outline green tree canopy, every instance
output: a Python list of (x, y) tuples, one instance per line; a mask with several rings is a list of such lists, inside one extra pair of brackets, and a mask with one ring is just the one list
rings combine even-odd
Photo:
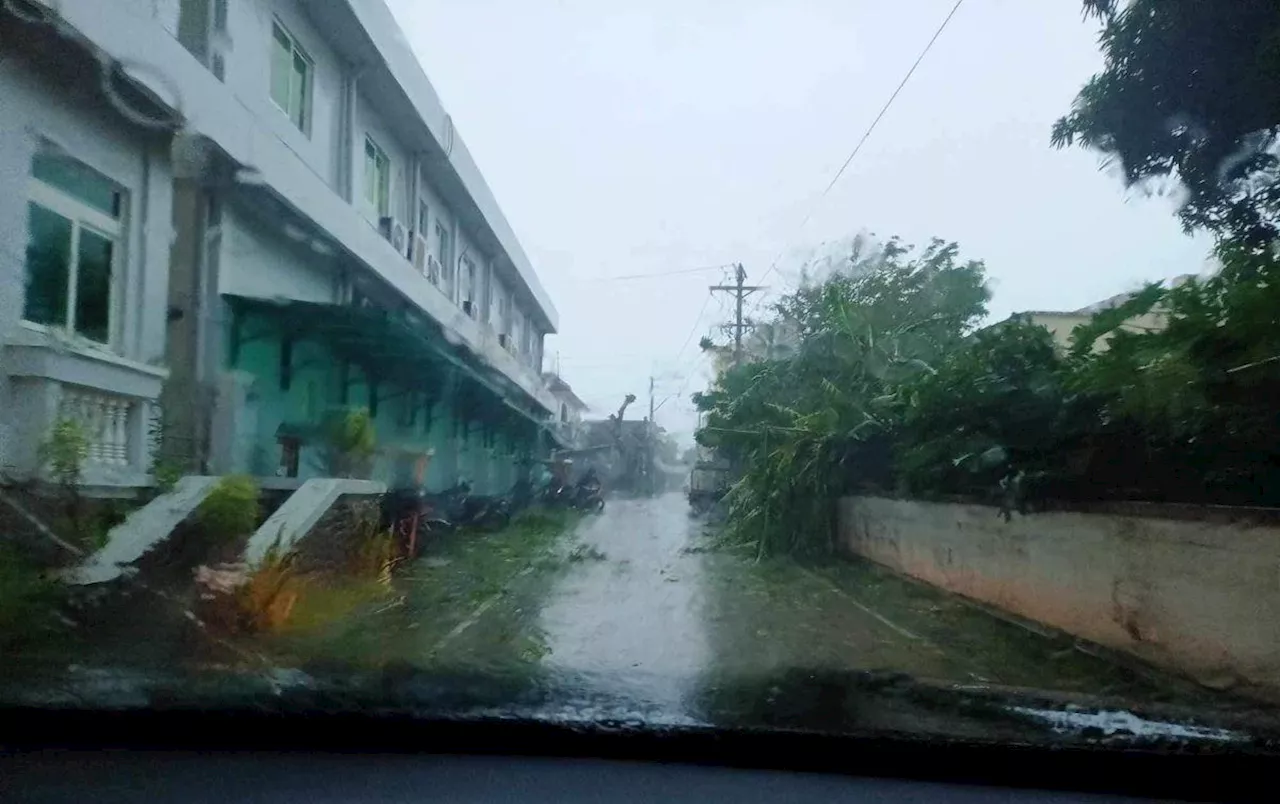
[(1280, 3), (1275, 0), (1129, 0), (1084, 0), (1085, 13), (1101, 22), (1099, 41), (1106, 65), (1091, 78), (1075, 99), (1071, 112), (1054, 125), (1051, 142), (1058, 148), (1078, 144), (1101, 151), (1119, 164), (1129, 185), (1170, 178), (1183, 184), (1188, 194), (1180, 213), (1184, 224), (1255, 245), (1271, 241), (1280, 229), (1280, 173), (1275, 153), (1280, 123)]
[(829, 549), (834, 530), (835, 498), (855, 486), (882, 483), (890, 476), (891, 460), (882, 447), (891, 429), (898, 392), (911, 377), (927, 372), (985, 316), (988, 295), (982, 262), (961, 260), (957, 244), (936, 240), (919, 250), (892, 239), (869, 262), (857, 248), (851, 251), (842, 267), (782, 298), (775, 311), (775, 329), (789, 333), (789, 348), (749, 357), (748, 361), (723, 371), (710, 391), (693, 396), (695, 402), (708, 416), (697, 436), (700, 443), (716, 447), (742, 471), (742, 478), (731, 494), (731, 536), (766, 550), (813, 552)]

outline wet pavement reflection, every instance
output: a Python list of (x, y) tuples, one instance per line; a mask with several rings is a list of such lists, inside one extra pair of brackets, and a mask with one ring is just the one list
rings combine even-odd
[[(692, 515), (681, 493), (649, 498), (610, 498), (603, 513), (579, 517), (534, 514), (497, 533), (454, 533), (433, 542), (426, 556), (396, 573), (390, 587), (371, 581), (312, 589), (302, 597), (286, 630), (246, 638), (231, 652), (211, 651), (205, 634), (179, 641), (157, 632), (140, 654), (137, 633), (129, 639), (76, 643), (71, 662), (35, 656), (30, 672), (0, 683), (0, 697), (38, 703), (91, 700), (104, 705), (142, 706), (160, 699), (227, 706), (266, 699), (283, 708), (397, 707), (435, 714), (658, 726), (779, 727), (841, 731), (873, 729), (965, 738), (1037, 739), (1061, 724), (1036, 714), (1089, 698), (1149, 708), (1183, 707), (1167, 717), (1222, 709), (1222, 699), (1187, 683), (1084, 654), (1069, 637), (1039, 635), (932, 588), (904, 579), (865, 562), (836, 559), (809, 565), (715, 547), (711, 526)], [(67, 668), (55, 684), (51, 666)]]
[(603, 513), (580, 522), (576, 535), (580, 545), (572, 555), (581, 556), (558, 581), (541, 613), (549, 651), (544, 663), (552, 672), (573, 673), (595, 685), (605, 685), (642, 703), (662, 707), (672, 716), (686, 714), (692, 685), (711, 662), (706, 627), (706, 588), (702, 555), (690, 552), (701, 526), (689, 517), (687, 501), (678, 492), (651, 499), (611, 499)]

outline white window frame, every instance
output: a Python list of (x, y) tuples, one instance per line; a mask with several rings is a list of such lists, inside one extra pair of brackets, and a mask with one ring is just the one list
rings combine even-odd
[[(390, 216), (392, 188), (392, 166), (390, 157), (371, 135), (365, 133), (365, 145), (362, 151), (362, 161), (364, 173), (364, 199), (379, 218)], [(374, 151), (374, 171), (371, 178), (369, 174), (369, 150), (371, 146)], [(385, 169), (385, 182), (379, 182), (379, 165)], [(376, 197), (370, 198), (371, 190)]]
[(455, 288), (455, 272), (454, 267), (450, 260), (451, 235), (448, 228), (444, 226), (442, 221), (437, 220), (435, 226), (435, 239), (439, 246), (439, 254), (438, 258), (441, 265), (441, 283), (444, 287), (447, 294), (452, 298)]
[[(65, 324), (59, 325), (39, 323), (23, 319), (24, 326), (43, 332), (64, 334), (75, 341), (99, 348), (113, 349), (118, 345), (119, 309), (121, 274), (120, 267), (124, 262), (125, 244), (127, 228), (124, 214), (115, 218), (61, 190), (33, 177), (28, 177), (28, 202), (44, 208), (71, 221), (71, 232), (67, 284), (67, 308)], [(100, 342), (78, 333), (75, 319), (78, 288), (79, 250), (80, 238), (83, 228), (113, 242), (107, 309), (107, 342)], [(29, 267), (24, 256), (24, 276)]]
[(477, 284), (478, 280), (476, 263), (468, 255), (460, 258), (459, 273), (460, 295), (465, 296), (461, 301), (471, 301), (474, 310), (478, 302), (477, 297)]
[(495, 277), (491, 291), (493, 295), (494, 303), (491, 315), (491, 322), (500, 334), (506, 334), (510, 325), (509, 318), (509, 308), (510, 302), (509, 297), (504, 287)]
[(514, 350), (518, 353), (523, 347), (523, 324), (519, 310), (513, 304), (511, 317), (508, 323), (508, 336)]
[[(299, 43), (297, 37), (277, 17), (273, 17), (270, 32), (270, 40), (271, 56), (268, 62), (268, 95), (274, 105), (284, 113), (291, 123), (309, 138), (311, 136), (313, 100), (315, 77), (315, 62)], [(291, 101), (295, 96), (292, 84), (295, 74), (293, 67), (294, 60), (300, 57), (307, 67), (304, 88), (299, 97), (302, 108), (299, 112), (300, 120), (295, 120), (293, 112), (279, 102), (274, 96), (272, 90), (274, 82), (269, 70), (274, 63), (274, 52), (278, 44), (276, 36), (277, 30), (289, 41), (291, 58), (289, 65), (290, 89), (288, 96)]]
[(426, 200), (419, 199), (418, 204), (417, 225), (414, 229), (418, 235), (422, 236), (424, 240), (429, 242), (430, 230), (430, 206)]

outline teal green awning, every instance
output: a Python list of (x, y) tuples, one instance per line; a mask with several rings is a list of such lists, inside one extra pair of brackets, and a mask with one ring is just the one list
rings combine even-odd
[[(234, 312), (254, 312), (270, 321), (274, 332), (281, 336), (322, 343), (341, 358), (361, 367), (370, 377), (408, 389), (434, 390), (441, 372), (451, 369), (489, 391), (507, 408), (543, 428), (549, 423), (535, 411), (544, 409), (539, 401), (500, 372), (482, 364), (469, 351), (448, 343), (439, 325), (423, 316), (408, 317), (377, 308), (287, 300), (272, 300), (241, 296), (225, 295)], [(242, 333), (233, 332), (233, 343)]]

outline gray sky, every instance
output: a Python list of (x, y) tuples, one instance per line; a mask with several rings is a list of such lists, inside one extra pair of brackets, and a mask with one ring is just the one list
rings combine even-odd
[[(649, 0), (629, 3), (586, 0), (388, 0), (561, 313), (561, 334), (548, 340), (548, 364), (559, 352), (562, 373), (599, 416), (617, 407), (628, 391), (647, 404), (648, 376), (658, 373), (658, 399), (682, 389), (657, 415), (660, 425), (691, 433), (696, 418), (686, 396), (704, 385), (708, 371), (695, 342), (729, 315), (724, 297), (707, 302), (706, 285), (721, 278), (716, 271), (637, 281), (607, 281), (610, 276), (680, 270), (740, 261), (758, 281), (780, 251), (784, 255), (765, 283), (783, 289), (806, 252), (863, 230), (923, 244), (933, 235), (960, 242), (963, 256), (985, 260), (994, 291), (993, 315), (1028, 309), (1073, 309), (1155, 279), (1202, 270), (1210, 243), (1181, 234), (1171, 201), (1130, 192), (1088, 152), (1050, 150), (1049, 129), (1099, 63), (1093, 25), (1082, 23), (1079, 0), (967, 0), (837, 186), (819, 203), (820, 194), (941, 21), (954, 0)], [(680, 352), (701, 310), (703, 314), (689, 346)]]

